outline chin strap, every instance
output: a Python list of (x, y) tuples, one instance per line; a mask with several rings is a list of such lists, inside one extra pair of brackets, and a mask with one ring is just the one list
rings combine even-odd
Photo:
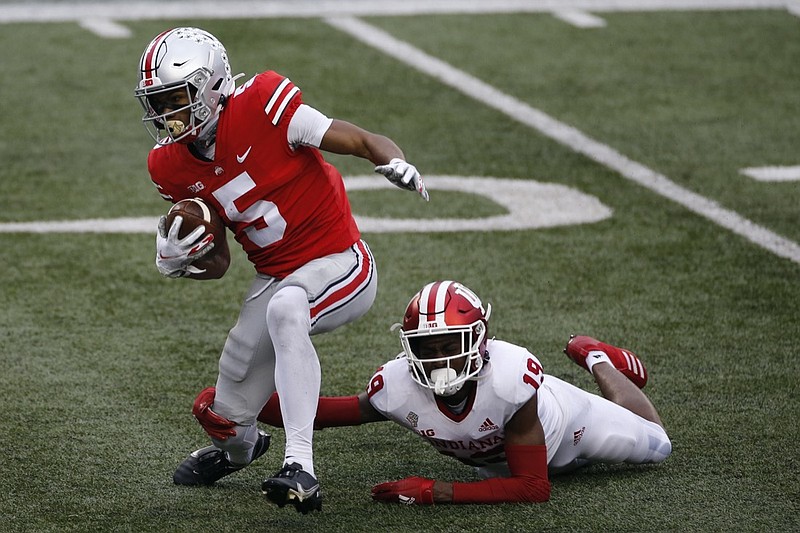
[(206, 120), (211, 124), (201, 126), (201, 130), (203, 130), (193, 142), (193, 143), (200, 151), (205, 151), (215, 144), (219, 115), (219, 114)]

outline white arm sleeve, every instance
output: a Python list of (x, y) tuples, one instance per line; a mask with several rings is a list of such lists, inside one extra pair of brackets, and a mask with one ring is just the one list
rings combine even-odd
[(287, 140), (291, 148), (294, 149), (299, 145), (307, 145), (319, 148), (321, 142), (324, 135), (332, 124), (332, 120), (314, 108), (305, 104), (301, 104), (295, 112), (288, 126)]

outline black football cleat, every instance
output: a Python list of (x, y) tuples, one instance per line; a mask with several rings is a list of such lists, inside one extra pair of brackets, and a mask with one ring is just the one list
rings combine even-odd
[(316, 478), (307, 472), (297, 463), (286, 465), (272, 477), (264, 480), (261, 487), (262, 491), (270, 501), (282, 508), (287, 504), (293, 504), (297, 511), (306, 514), (314, 510), (322, 511), (322, 495), (319, 482)]
[[(194, 451), (180, 464), (173, 476), (174, 483), (178, 485), (197, 486), (201, 485), (210, 486), (218, 480), (247, 466), (231, 463), (225, 452), (212, 445)], [(264, 454), (270, 446), (270, 435), (259, 430), (258, 439), (254, 447), (251, 463)]]

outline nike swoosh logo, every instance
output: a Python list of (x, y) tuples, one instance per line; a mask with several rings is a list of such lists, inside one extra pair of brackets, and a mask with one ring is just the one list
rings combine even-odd
[(242, 164), (248, 156), (252, 148), (252, 146), (250, 146), (244, 154), (240, 156), (238, 155), (236, 156), (238, 163)]
[(297, 488), (295, 491), (290, 490), (290, 492), (294, 492), (301, 501), (305, 501), (304, 500), (311, 496), (319, 490), (319, 483), (313, 486), (306, 490), (301, 486), (299, 482), (297, 484), (296, 482)]

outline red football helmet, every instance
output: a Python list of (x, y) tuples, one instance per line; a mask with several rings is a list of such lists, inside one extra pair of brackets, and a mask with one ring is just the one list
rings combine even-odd
[[(464, 383), (478, 374), (482, 368), (486, 354), (488, 322), (491, 312), (491, 304), (485, 310), (477, 295), (462, 284), (451, 281), (440, 281), (427, 284), (411, 299), (406, 309), (400, 333), (401, 342), (407, 359), (412, 377), (420, 386), (433, 390), (436, 395), (449, 396), (460, 390)], [(426, 337), (461, 333), (461, 353), (444, 357), (420, 359), (419, 347)], [(445, 363), (443, 368), (434, 369), (429, 376), (422, 364)], [(466, 361), (460, 374), (453, 367), (454, 361), (466, 357)]]

